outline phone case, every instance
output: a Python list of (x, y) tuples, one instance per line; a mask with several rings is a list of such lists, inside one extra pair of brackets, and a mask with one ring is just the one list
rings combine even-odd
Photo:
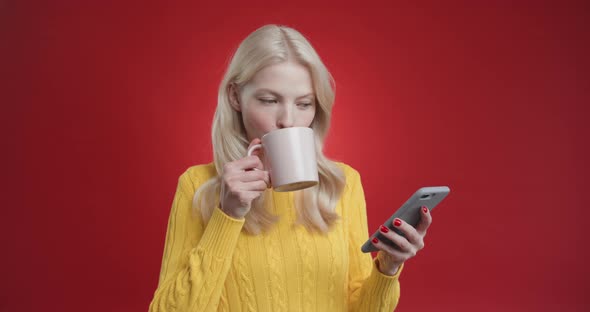
[[(391, 230), (403, 236), (403, 233), (393, 226), (392, 223), (395, 218), (398, 218), (411, 225), (416, 227), (420, 219), (420, 208), (426, 205), (431, 212), (450, 192), (450, 188), (446, 186), (437, 186), (435, 187), (423, 187), (419, 189), (384, 223)], [(378, 249), (374, 247), (371, 241), (375, 236), (381, 241), (395, 248), (398, 248), (394, 243), (387, 239), (377, 230), (361, 247), (361, 251), (365, 253), (370, 252), (377, 251)]]

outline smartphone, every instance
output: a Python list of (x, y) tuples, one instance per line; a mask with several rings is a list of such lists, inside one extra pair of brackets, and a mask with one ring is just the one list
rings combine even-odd
[[(415, 228), (420, 220), (420, 210), (422, 206), (426, 206), (431, 211), (449, 194), (450, 188), (446, 186), (438, 186), (434, 187), (423, 187), (419, 189), (383, 224), (391, 230), (403, 236), (403, 233), (392, 225), (393, 219), (398, 218), (411, 225)], [(372, 244), (371, 240), (376, 237), (381, 241), (395, 248), (398, 248), (395, 244), (381, 234), (380, 231), (376, 231), (361, 247), (361, 251), (365, 253), (376, 251), (379, 250)]]

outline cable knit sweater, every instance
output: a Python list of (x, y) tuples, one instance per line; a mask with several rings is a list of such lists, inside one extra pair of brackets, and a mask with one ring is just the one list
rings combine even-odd
[(346, 176), (346, 186), (336, 208), (341, 218), (328, 234), (309, 233), (302, 225), (295, 225), (294, 194), (269, 191), (274, 202), (273, 213), (280, 216), (280, 220), (267, 234), (249, 235), (242, 231), (244, 221), (231, 218), (219, 209), (215, 209), (211, 218), (206, 224), (200, 216), (193, 216), (191, 207), (194, 193), (201, 184), (216, 175), (214, 164), (192, 166), (180, 176), (170, 215), (158, 287), (149, 308), (151, 312), (180, 311), (322, 311), (391, 311), (395, 309), (400, 293), (398, 279), (402, 266), (394, 277), (380, 273), (370, 255), (361, 253), (360, 247), (368, 237), (365, 201), (360, 177), (357, 171), (347, 165), (339, 163)]

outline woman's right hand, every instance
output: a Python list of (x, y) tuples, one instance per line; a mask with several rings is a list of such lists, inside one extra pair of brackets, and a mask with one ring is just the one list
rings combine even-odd
[[(251, 155), (225, 164), (223, 168), (220, 199), (221, 209), (231, 217), (240, 219), (245, 217), (250, 210), (252, 201), (257, 198), (267, 189), (270, 184), (270, 179), (268, 171), (265, 171), (261, 159), (255, 155)], [(256, 138), (250, 143), (249, 148), (254, 145), (261, 143), (260, 139)]]

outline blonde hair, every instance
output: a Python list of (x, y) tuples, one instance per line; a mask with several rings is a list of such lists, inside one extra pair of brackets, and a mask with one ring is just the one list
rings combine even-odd
[[(219, 87), (218, 102), (212, 126), (212, 142), (217, 176), (204, 183), (197, 191), (193, 199), (193, 207), (195, 214), (200, 212), (205, 222), (209, 220), (215, 208), (219, 206), (220, 182), (224, 164), (243, 158), (246, 154), (249, 143), (240, 113), (231, 107), (229, 89), (231, 83), (241, 87), (251, 80), (256, 73), (266, 66), (292, 60), (306, 66), (310, 72), (317, 103), (316, 113), (310, 127), (314, 130), (320, 183), (316, 186), (295, 193), (295, 206), (297, 213), (297, 223), (304, 225), (308, 230), (326, 233), (338, 219), (335, 208), (344, 186), (345, 180), (343, 172), (338, 166), (323, 155), (323, 144), (329, 129), (331, 114), (335, 96), (335, 84), (331, 75), (312, 46), (301, 33), (289, 27), (274, 25), (266, 25), (256, 30), (243, 40), (233, 56)], [(256, 234), (268, 230), (279, 218), (269, 212), (268, 205), (273, 204), (270, 199), (271, 191), (267, 190), (258, 198), (253, 201), (250, 211), (246, 216), (244, 229), (247, 233)]]

